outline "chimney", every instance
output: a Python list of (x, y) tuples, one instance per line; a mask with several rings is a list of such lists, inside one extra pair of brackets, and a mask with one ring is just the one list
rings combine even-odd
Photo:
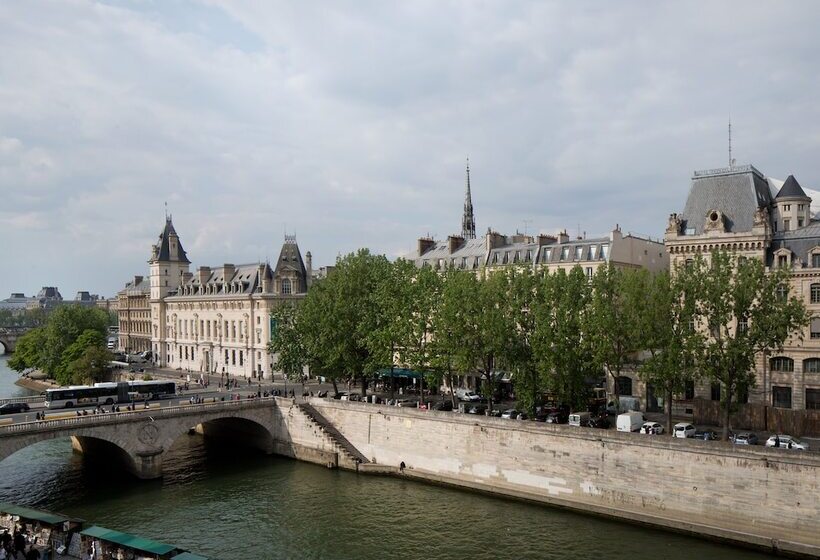
[(198, 277), (200, 285), (204, 286), (210, 277), (211, 273), (210, 267), (206, 266), (202, 266), (198, 268)]
[(180, 285), (183, 284), (188, 283), (193, 277), (193, 273), (189, 272), (183, 272), (180, 277)]
[(259, 280), (259, 284), (261, 288), (262, 293), (271, 293), (271, 285), (270, 278), (267, 273), (268, 268), (266, 264), (259, 264), (258, 269)]
[(449, 235), (448, 238), (448, 248), (449, 254), (453, 253), (457, 250), (464, 245), (465, 240), (464, 237), (457, 235)]
[(222, 270), (223, 274), (223, 282), (229, 282), (232, 278), (235, 272), (235, 266), (232, 264), (225, 263), (227, 264), (223, 264)]
[(559, 233), (557, 237), (558, 243), (567, 243), (569, 242), (569, 238), (568, 233), (564, 230), (560, 232)]
[(539, 247), (551, 244), (556, 242), (556, 237), (551, 235), (545, 234), (538, 234), (537, 240)]
[(418, 256), (421, 256), (435, 246), (435, 242), (432, 238), (428, 237), (418, 238)]
[(133, 287), (135, 287), (140, 284), (143, 280), (143, 276), (139, 275), (135, 275), (134, 278)]

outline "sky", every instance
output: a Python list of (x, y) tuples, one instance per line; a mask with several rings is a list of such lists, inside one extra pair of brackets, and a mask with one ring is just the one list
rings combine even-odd
[(165, 203), (193, 267), (277, 260), (285, 232), (296, 235), (302, 252), (311, 251), (315, 268), (363, 246), (395, 258), (411, 251), (420, 235), (441, 238), (460, 231), (468, 156), (477, 231), (607, 234), (618, 223), (623, 230), (661, 238), (669, 213), (682, 211), (693, 171), (728, 165), (728, 121), (731, 116), (733, 157), (781, 180), (793, 173), (804, 187), (820, 189), (820, 33), (820, 2), (609, 1), (535, 2), (448, 1), (224, 2), (173, 0), (114, 2), (25, 0), (0, 3), (0, 299), (12, 292), (36, 293), (41, 286), (58, 286), (66, 299), (83, 290), (111, 297), (134, 275), (147, 275), (147, 259), (164, 223)]

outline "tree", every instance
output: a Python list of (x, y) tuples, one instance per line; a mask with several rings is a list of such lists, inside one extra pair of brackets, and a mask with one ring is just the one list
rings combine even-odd
[(69, 375), (70, 383), (75, 384), (90, 384), (104, 381), (108, 375), (109, 364), (113, 356), (104, 346), (92, 345), (85, 348), (80, 356), (75, 360), (66, 368)]
[(46, 342), (46, 332), (44, 328), (40, 327), (27, 332), (21, 336), (16, 345), (16, 350), (11, 356), (8, 362), (9, 367), (15, 371), (22, 372), (31, 368), (42, 369), (42, 350)]
[(639, 326), (640, 337), (643, 342), (641, 346), (646, 349), (650, 357), (639, 365), (639, 373), (644, 380), (660, 390), (664, 396), (667, 419), (667, 433), (672, 434), (672, 397), (684, 391), (688, 382), (694, 382), (697, 372), (695, 362), (703, 347), (703, 336), (693, 327), (697, 304), (695, 294), (696, 284), (690, 269), (685, 267), (677, 270), (674, 276), (665, 271), (651, 276), (644, 273), (640, 283), (644, 285), (645, 305), (640, 309)]
[(592, 292), (586, 330), (596, 361), (603, 366), (608, 375), (612, 376), (616, 406), (619, 404), (618, 382), (624, 370), (634, 362), (636, 354), (641, 348), (638, 324), (639, 310), (645, 295), (641, 291), (641, 278), (635, 270), (620, 270), (610, 263), (599, 268), (592, 280)]
[(338, 393), (336, 381), (342, 377), (361, 380), (363, 397), (366, 393), (367, 379), (382, 367), (387, 367), (391, 364), (390, 349), (383, 344), (383, 331), (385, 319), (376, 296), (380, 282), (387, 281), (390, 264), (385, 257), (372, 255), (364, 248), (355, 253), (339, 259), (333, 273), (310, 289), (301, 307), (298, 320), (302, 334), (301, 338), (312, 370), (330, 378), (334, 384), (334, 390)]
[(741, 391), (746, 391), (755, 384), (754, 366), (756, 352), (781, 348), (788, 337), (808, 325), (808, 315), (802, 302), (788, 296), (790, 272), (779, 268), (768, 273), (759, 259), (735, 259), (723, 250), (710, 254), (710, 263), (700, 257), (692, 263), (697, 289), (697, 325), (704, 330), (705, 339), (703, 355), (699, 362), (700, 369), (711, 379), (721, 384), (724, 417), (723, 428), (723, 440), (728, 439), (733, 400)]
[(530, 268), (509, 271), (509, 301), (510, 311), (516, 334), (515, 347), (511, 349), (510, 365), (515, 369), (515, 382), (516, 394), (521, 407), (529, 412), (531, 417), (535, 415), (535, 409), (539, 402), (543, 387), (541, 381), (534, 345), (534, 339), (538, 315), (534, 308), (538, 291), (542, 281), (543, 274), (536, 274)]
[[(463, 304), (466, 298), (471, 298), (476, 285), (474, 275), (459, 269), (449, 268), (445, 273), (441, 281), (440, 294), (437, 307), (431, 319), (431, 337), (428, 342), (430, 366), (433, 370), (441, 373), (450, 389), (452, 405), (456, 406), (456, 392), (454, 377), (454, 365), (456, 361), (456, 354), (459, 348), (463, 331), (466, 327), (467, 318)], [(426, 274), (439, 275), (430, 268), (425, 266), (421, 270), (427, 270)]]
[(271, 315), (275, 329), (268, 347), (269, 353), (276, 355), (276, 362), (272, 365), (276, 369), (281, 370), (287, 378), (297, 381), (303, 381), (304, 368), (310, 362), (303, 341), (303, 336), (301, 330), (301, 317), (296, 306), (285, 304), (274, 310)]
[(586, 404), (587, 392), (585, 380), (600, 371), (595, 361), (591, 342), (585, 331), (591, 298), (589, 283), (580, 267), (574, 267), (568, 274), (563, 269), (542, 277), (537, 293), (535, 309), (534, 353), (540, 370), (544, 373), (543, 386), (550, 391), (558, 402), (568, 404), (575, 408)]

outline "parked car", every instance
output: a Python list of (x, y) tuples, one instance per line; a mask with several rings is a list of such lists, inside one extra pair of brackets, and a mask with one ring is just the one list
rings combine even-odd
[(451, 400), (444, 400), (439, 402), (432, 406), (432, 410), (443, 411), (453, 411), (453, 405)]
[(674, 424), (676, 425), (673, 428), (673, 437), (680, 438), (689, 438), (694, 437), (696, 432), (696, 428), (692, 424), (684, 422)]
[(754, 433), (748, 432), (743, 432), (741, 433), (734, 434), (730, 437), (730, 441), (735, 444), (740, 445), (759, 445), (759, 440), (758, 436)]
[(517, 420), (528, 420), (529, 418), (528, 414), (525, 412), (519, 412), (519, 414), (517, 418)]
[(333, 398), (336, 400), (346, 400), (347, 394), (346, 392), (340, 392), (335, 394), (334, 394)]
[(502, 414), (502, 410), (497, 408), (487, 412), (488, 417), (489, 416), (494, 417), (501, 417)]
[(767, 447), (776, 447), (788, 449), (805, 450), (809, 450), (809, 445), (795, 437), (783, 434), (771, 435), (764, 445)]
[(626, 432), (634, 432), (639, 430), (642, 425), (646, 420), (642, 413), (637, 411), (623, 413), (618, 415), (616, 421), (616, 427), (617, 431)]
[(640, 429), (640, 434), (645, 434), (656, 435), (661, 434), (665, 431), (663, 425), (657, 422), (653, 422), (644, 422)]
[(29, 411), (30, 407), (27, 403), (17, 402), (19, 403), (6, 403), (0, 406), (0, 414), (14, 414)]
[(485, 415), (487, 410), (487, 406), (482, 404), (476, 404), (466, 408), (466, 412), (469, 414)]
[(590, 412), (576, 412), (569, 415), (568, 420), (568, 424), (572, 426), (579, 426), (577, 427), (585, 426), (588, 424), (590, 417)]
[(473, 391), (465, 389), (457, 389), (456, 394), (457, 398), (461, 401), (470, 402), (478, 402), (482, 401), (482, 397)]
[(504, 410), (501, 414), (501, 418), (510, 419), (515, 419), (518, 417), (519, 413), (517, 410), (513, 409), (506, 409), (508, 410)]
[(407, 399), (402, 399), (397, 401), (396, 406), (401, 407), (406, 407), (417, 408), (418, 406), (418, 401)]
[(708, 441), (718, 440), (718, 435), (715, 431), (711, 430), (697, 430), (692, 437), (695, 439), (700, 439)]
[(596, 416), (590, 416), (586, 425), (588, 427), (592, 428), (607, 429), (611, 427), (611, 423), (605, 412), (601, 414)]
[(570, 408), (568, 405), (558, 405), (560, 406), (551, 409), (547, 412), (546, 423), (566, 424), (569, 420)]

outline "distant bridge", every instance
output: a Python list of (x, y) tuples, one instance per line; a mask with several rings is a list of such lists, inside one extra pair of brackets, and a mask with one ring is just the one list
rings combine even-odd
[(73, 417), (67, 413), (65, 418), (4, 425), (0, 426), (0, 461), (21, 449), (39, 442), (58, 438), (71, 437), (74, 450), (89, 454), (102, 452), (122, 459), (127, 469), (140, 478), (149, 479), (162, 477), (163, 455), (175, 441), (193, 429), (207, 437), (242, 442), (269, 454), (275, 453), (333, 467), (356, 469), (363, 460), (346, 440), (326, 426), (326, 422), (310, 405), (298, 404), (292, 399), (268, 397), (244, 400), (229, 401)]
[(0, 354), (14, 352), (18, 339), (24, 334), (35, 327), (18, 326), (4, 327), (0, 326)]

